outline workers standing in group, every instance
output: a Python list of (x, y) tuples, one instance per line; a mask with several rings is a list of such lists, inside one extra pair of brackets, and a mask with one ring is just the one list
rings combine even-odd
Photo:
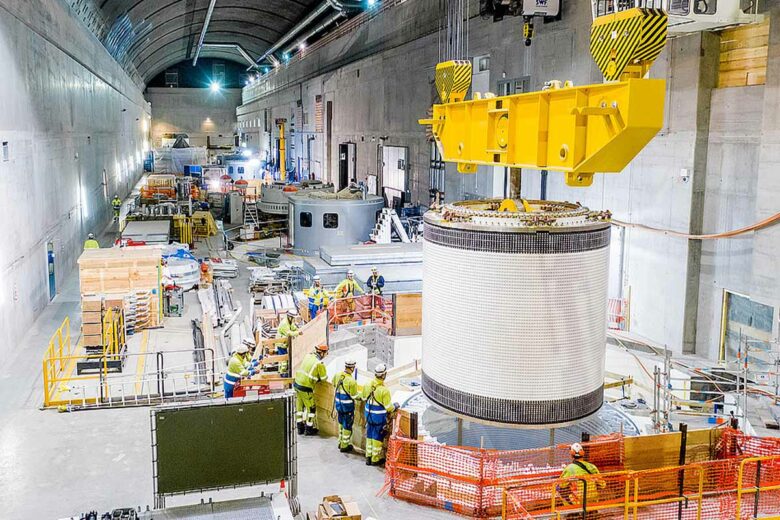
[(354, 279), (354, 271), (350, 269), (347, 273), (347, 277), (336, 287), (336, 296), (343, 300), (346, 310), (344, 320), (344, 324), (352, 320), (355, 313), (356, 305), (354, 299), (355, 293), (358, 292), (362, 294), (365, 292)]
[(356, 362), (354, 359), (350, 358), (345, 361), (345, 369), (334, 376), (332, 383), (335, 388), (335, 408), (337, 412), (339, 427), (339, 450), (342, 452), (348, 452), (352, 450), (352, 430), (354, 419), (355, 401), (360, 398), (359, 389), (355, 376)]
[(313, 278), (313, 283), (311, 287), (307, 292), (308, 299), (310, 320), (314, 320), (327, 304), (328, 295), (322, 286), (320, 275), (315, 275)]
[(236, 349), (229, 360), (226, 374), (223, 379), (224, 398), (232, 398), (236, 386), (240, 382), (241, 378), (250, 376), (254, 374), (254, 365), (249, 354), (249, 347), (247, 342), (242, 342)]
[(89, 233), (87, 239), (84, 243), (83, 249), (84, 247), (85, 251), (87, 249), (99, 249), (100, 247), (99, 242), (95, 239), (95, 235), (93, 233)]
[(382, 454), (384, 442), (389, 424), (389, 415), (396, 411), (399, 406), (392, 402), (391, 394), (388, 388), (383, 385), (388, 370), (384, 364), (380, 364), (374, 369), (375, 377), (363, 390), (362, 396), (365, 403), (366, 435), (366, 447), (365, 451), (366, 465), (381, 465), (385, 462)]
[[(570, 479), (557, 485), (557, 490), (560, 496), (567, 504), (574, 505), (581, 505), (585, 497), (583, 481), (574, 479), (599, 474), (598, 468), (593, 464), (585, 460), (585, 452), (583, 446), (579, 443), (573, 443), (570, 448), (570, 453), (572, 457), (572, 463), (567, 466), (561, 474), (560, 479)], [(587, 503), (596, 503), (598, 500), (598, 488), (604, 488), (607, 484), (602, 480), (593, 479), (587, 482)]]
[(298, 434), (315, 435), (319, 432), (315, 425), (316, 415), (316, 408), (314, 398), (314, 385), (319, 382), (327, 380), (327, 371), (322, 361), (327, 355), (329, 347), (325, 344), (317, 346), (314, 352), (307, 354), (302, 361), (295, 376), (293, 387), (296, 393), (296, 419)]
[(115, 222), (119, 220), (120, 212), (121, 210), (122, 200), (115, 194), (111, 202), (112, 207), (113, 211), (113, 221)]

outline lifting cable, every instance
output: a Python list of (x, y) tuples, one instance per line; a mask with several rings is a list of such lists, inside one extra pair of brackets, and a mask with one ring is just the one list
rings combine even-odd
[(652, 227), (645, 225), (621, 221), (616, 219), (612, 219), (611, 223), (618, 227), (640, 229), (656, 233), (692, 240), (706, 240), (727, 238), (731, 238), (776, 224), (780, 219), (780, 213), (776, 213), (770, 217), (746, 227), (724, 232), (711, 234), (689, 234), (677, 231)]

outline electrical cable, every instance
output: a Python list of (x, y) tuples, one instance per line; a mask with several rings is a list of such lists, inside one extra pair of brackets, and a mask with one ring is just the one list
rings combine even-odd
[(709, 234), (689, 234), (677, 231), (653, 227), (641, 224), (632, 223), (621, 221), (616, 219), (612, 219), (612, 224), (620, 227), (640, 229), (656, 233), (692, 240), (706, 240), (726, 238), (731, 238), (776, 224), (780, 219), (780, 213), (776, 213), (770, 217), (746, 227), (719, 233)]

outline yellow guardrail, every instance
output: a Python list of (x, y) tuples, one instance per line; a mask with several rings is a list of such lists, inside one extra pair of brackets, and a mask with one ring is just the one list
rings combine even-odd
[[(764, 463), (780, 463), (780, 455), (771, 455), (769, 456), (751, 457), (742, 460), (739, 465), (737, 484), (737, 494), (735, 518), (740, 519), (742, 511), (742, 499), (744, 495), (755, 494), (754, 503), (751, 518), (759, 518), (760, 494), (764, 492), (776, 491), (780, 490), (780, 485), (772, 484), (774, 485), (760, 486), (762, 466), (767, 465)], [(749, 464), (755, 464), (755, 485), (746, 488), (743, 485), (745, 473), (745, 467)], [(780, 514), (769, 517), (763, 516), (761, 518), (780, 518)]]
[(43, 403), (44, 407), (49, 407), (70, 404), (71, 400), (58, 399), (61, 385), (80, 380), (94, 379), (96, 376), (82, 376), (72, 377), (71, 375), (76, 364), (84, 356), (74, 355), (75, 347), (71, 338), (70, 319), (66, 317), (60, 327), (55, 331), (50, 340), (45, 355), (42, 368), (44, 395)]

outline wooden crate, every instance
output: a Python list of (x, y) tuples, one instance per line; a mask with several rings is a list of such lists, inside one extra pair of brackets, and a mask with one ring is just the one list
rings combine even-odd
[(82, 324), (100, 324), (102, 321), (102, 312), (83, 311), (82, 316)]
[(102, 323), (82, 323), (82, 334), (86, 336), (87, 335), (102, 335)]
[(115, 308), (124, 309), (124, 298), (120, 297), (113, 296), (110, 298), (106, 298), (104, 301), (104, 309)]
[(102, 297), (98, 295), (84, 295), (82, 298), (81, 305), (82, 311), (91, 312), (102, 312)]
[(84, 251), (78, 261), (79, 267), (80, 289), (82, 294), (114, 295), (114, 299), (118, 299), (123, 295), (131, 292), (158, 289), (160, 281), (161, 257), (161, 248), (156, 246), (139, 246), (124, 248), (89, 249)]
[(769, 18), (759, 23), (746, 25), (720, 31), (720, 50), (718, 88), (742, 86), (763, 85), (766, 81), (769, 33)]
[(103, 342), (102, 334), (97, 335), (82, 335), (82, 344), (86, 347), (102, 346)]

